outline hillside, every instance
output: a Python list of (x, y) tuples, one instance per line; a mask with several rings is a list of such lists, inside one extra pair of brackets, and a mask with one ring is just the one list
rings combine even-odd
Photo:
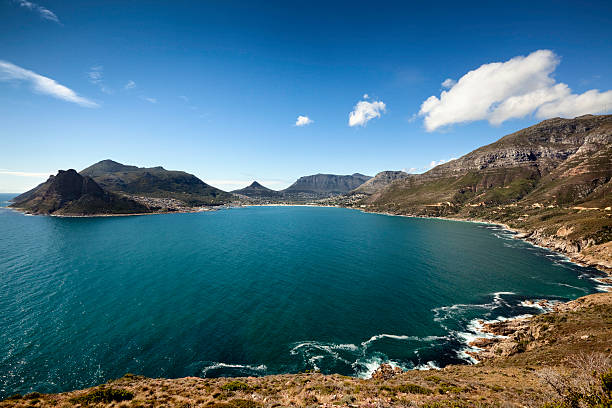
[(191, 377), (175, 379), (146, 378), (129, 374), (121, 378), (93, 388), (59, 394), (46, 394), (33, 393), (22, 396), (18, 395), (0, 402), (0, 407), (16, 407), (87, 406), (190, 407), (203, 406), (217, 408), (296, 407), (312, 406), (325, 407), (345, 406), (374, 407), (555, 407), (559, 408), (582, 407), (609, 407), (612, 402), (612, 366), (609, 337), (612, 327), (612, 293), (599, 293), (557, 306), (555, 311), (517, 322), (502, 322), (502, 326), (490, 325), (491, 330), (504, 330), (508, 338), (493, 338), (493, 345), (484, 345), (487, 339), (477, 341), (484, 347), (482, 362), (476, 365), (448, 366), (441, 370), (403, 372), (384, 365), (369, 379), (314, 373), (289, 374), (242, 378), (203, 378)]
[(345, 194), (358, 187), (373, 177), (357, 173), (350, 175), (319, 174), (301, 177), (289, 187), (281, 192), (287, 197), (292, 197), (301, 195), (305, 196), (320, 197), (326, 197), (332, 195)]
[(143, 168), (126, 165), (110, 160), (103, 160), (81, 171), (80, 174), (90, 177), (94, 180), (103, 188), (109, 191), (128, 195), (152, 198), (179, 200), (189, 206), (218, 205), (229, 202), (232, 198), (231, 194), (222, 191), (205, 183), (194, 175), (181, 171), (173, 171), (167, 170), (162, 167)]
[(64, 171), (60, 170), (56, 176), (50, 176), (48, 180), (35, 188), (14, 198), (11, 207), (33, 214), (66, 215), (132, 214), (137, 213), (146, 213), (151, 211), (147, 207), (127, 198), (105, 191), (91, 178), (83, 176), (71, 169)]
[(268, 188), (260, 184), (256, 180), (253, 183), (246, 187), (241, 189), (231, 191), (231, 193), (245, 196), (250, 198), (265, 199), (278, 199), (282, 197), (282, 193)]
[(378, 173), (372, 178), (368, 180), (353, 190), (353, 192), (358, 193), (373, 194), (383, 189), (388, 186), (395, 181), (409, 177), (409, 174), (403, 171), (383, 171)]
[(353, 204), (367, 210), (417, 216), (439, 216), (492, 221), (505, 224), (524, 233), (525, 237), (537, 243), (562, 251), (575, 258), (603, 268), (612, 268), (612, 136), (612, 115), (587, 115), (573, 119), (551, 119), (506, 136), (493, 143), (475, 150), (457, 159), (436, 167), (425, 173), (413, 175), (395, 181)]

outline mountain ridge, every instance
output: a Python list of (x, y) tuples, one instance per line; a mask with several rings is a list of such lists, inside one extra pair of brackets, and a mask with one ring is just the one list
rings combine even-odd
[(132, 200), (104, 190), (90, 177), (80, 175), (73, 169), (68, 170), (59, 170), (56, 176), (50, 176), (48, 180), (33, 189), (14, 198), (11, 207), (35, 214), (62, 215), (88, 215), (150, 213), (149, 208)]
[(93, 179), (104, 189), (117, 193), (157, 199), (173, 199), (181, 201), (190, 206), (217, 205), (226, 204), (232, 200), (232, 195), (207, 184), (192, 174), (182, 171), (167, 170), (160, 166), (147, 168), (121, 164), (110, 159), (106, 159), (84, 169), (80, 173)]

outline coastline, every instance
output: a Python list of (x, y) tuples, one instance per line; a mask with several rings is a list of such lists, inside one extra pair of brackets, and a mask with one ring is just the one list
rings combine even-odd
[(482, 219), (477, 219), (454, 217), (434, 216), (430, 216), (403, 214), (396, 214), (388, 212), (378, 211), (370, 211), (362, 208), (344, 207), (340, 208), (345, 208), (354, 209), (366, 213), (400, 217), (413, 218), (438, 219), (442, 220), (460, 222), (465, 222), (489, 225), (498, 226), (505, 230), (514, 234), (514, 238), (528, 243), (534, 246), (548, 250), (558, 255), (565, 257), (570, 262), (582, 267), (595, 268), (609, 277), (612, 277), (612, 268), (602, 264), (603, 260), (599, 262), (587, 261), (574, 257), (578, 254), (561, 251), (558, 246), (548, 245), (543, 245), (543, 243), (530, 237), (534, 234), (534, 231), (527, 231), (511, 227), (504, 223)]
[[(450, 365), (435, 371), (410, 370), (404, 371), (387, 364), (381, 365), (369, 379), (311, 372), (242, 377), (227, 377), (205, 378), (195, 376), (176, 378), (150, 378), (131, 374), (88, 388), (49, 394), (35, 392), (8, 397), (0, 402), (2, 408), (74, 406), (132, 406), (153, 407), (158, 406), (181, 407), (208, 406), (218, 408), (261, 408), (309, 406), (331, 407), (340, 406), (384, 407), (399, 406), (440, 407), (502, 406), (543, 407), (561, 398), (543, 377), (547, 373), (563, 373), (579, 379), (590, 378), (598, 379), (609, 370), (609, 333), (612, 328), (612, 293), (599, 293), (581, 297), (570, 302), (555, 305), (550, 312), (527, 318), (488, 323), (483, 321), (484, 328), (493, 332), (486, 341), (495, 340), (488, 344), (479, 343), (483, 351), (476, 356), (482, 358), (478, 364)], [(579, 365), (581, 361), (589, 362), (604, 361), (603, 368), (591, 364)]]
[(343, 208), (356, 210), (366, 213), (400, 217), (414, 218), (438, 219), (447, 221), (466, 222), (498, 226), (513, 234), (515, 239), (519, 239), (537, 247), (546, 249), (566, 258), (570, 262), (583, 267), (595, 268), (609, 277), (612, 277), (612, 265), (606, 265), (604, 259), (599, 259), (595, 256), (591, 260), (587, 260), (585, 256), (579, 253), (566, 251), (560, 249), (566, 241), (560, 239), (553, 243), (551, 238), (546, 241), (532, 237), (536, 231), (529, 231), (511, 227), (504, 223), (484, 219), (453, 217), (398, 214), (382, 211), (373, 211), (368, 209), (336, 205), (309, 203), (304, 204), (296, 203), (239, 204), (232, 203), (214, 207), (201, 207), (187, 208), (183, 210), (126, 214), (89, 214), (85, 215), (53, 214), (32, 214), (20, 208), (7, 206), (3, 207), (26, 215), (43, 215), (61, 218), (87, 218), (141, 216), (150, 215), (183, 214), (215, 211), (234, 208), (261, 207), (312, 207), (335, 208)]

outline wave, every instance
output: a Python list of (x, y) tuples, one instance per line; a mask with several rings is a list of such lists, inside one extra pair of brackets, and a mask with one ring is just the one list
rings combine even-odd
[(201, 370), (202, 377), (206, 377), (207, 373), (212, 370), (225, 369), (230, 369), (237, 370), (242, 373), (246, 372), (249, 373), (265, 373), (267, 370), (267, 366), (263, 364), (257, 365), (258, 366), (253, 365), (231, 364), (218, 362), (214, 362)]
[(595, 287), (595, 289), (601, 292), (612, 292), (612, 285), (608, 285), (603, 279), (602, 277), (594, 277), (590, 276), (589, 278), (593, 281), (598, 283)]

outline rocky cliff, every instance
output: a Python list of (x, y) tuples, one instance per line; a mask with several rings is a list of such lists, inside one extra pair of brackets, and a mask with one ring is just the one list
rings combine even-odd
[(383, 189), (388, 186), (393, 182), (397, 180), (404, 179), (410, 176), (408, 173), (401, 171), (382, 171), (377, 174), (372, 178), (368, 180), (353, 190), (354, 193), (358, 193), (373, 194)]
[(366, 176), (358, 173), (350, 175), (319, 174), (300, 177), (297, 181), (281, 192), (288, 196), (302, 193), (316, 195), (325, 196), (337, 194), (345, 194), (358, 187), (371, 178), (370, 176)]
[(50, 176), (48, 180), (35, 188), (13, 199), (12, 207), (33, 214), (72, 215), (126, 214), (139, 213), (146, 213), (150, 211), (147, 207), (127, 198), (105, 191), (92, 178), (83, 176), (71, 169), (66, 171), (60, 170), (56, 176)]

